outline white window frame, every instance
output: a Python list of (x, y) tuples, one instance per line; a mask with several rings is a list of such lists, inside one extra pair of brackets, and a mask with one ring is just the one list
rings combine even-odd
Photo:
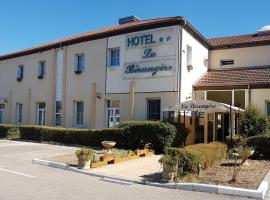
[[(120, 105), (120, 100), (112, 99), (114, 100), (107, 100), (106, 103), (106, 127), (110, 128), (119, 124), (121, 120)], [(108, 106), (109, 103), (110, 105), (112, 101), (117, 101), (119, 102), (119, 106)], [(113, 119), (112, 124), (110, 124), (110, 120), (111, 118)], [(112, 113), (112, 115), (108, 115), (111, 113)]]
[[(112, 68), (120, 66), (121, 61), (120, 63), (121, 54), (120, 47), (116, 47), (112, 48), (109, 48), (109, 53), (108, 62), (108, 66)], [(118, 63), (114, 64), (112, 62), (112, 55), (113, 51), (119, 51), (119, 53), (118, 57), (114, 57), (117, 58), (118, 58)]]
[[(36, 121), (36, 124), (42, 126), (44, 126), (46, 122), (45, 123), (46, 117), (46, 103), (44, 102), (38, 102), (37, 105)], [(44, 108), (40, 108), (40, 104), (44, 104)], [(40, 119), (40, 112), (41, 114), (41, 123), (38, 122), (40, 122), (39, 117)]]
[[(43, 76), (43, 79), (45, 77), (46, 73), (46, 61), (44, 60), (40, 61), (39, 60), (38, 65), (37, 76), (40, 77), (38, 76)], [(44, 67), (43, 72), (42, 74), (42, 65)]]
[(1, 112), (0, 118), (1, 116), (0, 120), (0, 124), (4, 124), (5, 122), (5, 104), (1, 103), (0, 104), (1, 106), (2, 104), (3, 108), (0, 108), (0, 114)]
[[(85, 108), (84, 101), (80, 100), (75, 100), (74, 103), (74, 118), (73, 116), (74, 121), (73, 123), (75, 127), (83, 128), (84, 126), (84, 110)], [(78, 103), (82, 103), (81, 121), (78, 124)]]
[[(76, 72), (77, 70), (81, 70), (79, 71), (83, 72), (85, 68), (85, 54), (83, 53), (77, 53), (79, 54), (75, 54), (74, 61), (74, 72)], [(83, 57), (82, 66), (80, 66), (79, 61), (79, 57), (81, 56)]]
[[(62, 120), (61, 122), (62, 116), (62, 101), (56, 101), (55, 104), (55, 126), (60, 127), (62, 126)], [(57, 116), (60, 116), (60, 124), (57, 124)], [(57, 102), (60, 102), (60, 108), (58, 111), (57, 108)]]
[(16, 124), (23, 124), (23, 104), (21, 103), (16, 103)]

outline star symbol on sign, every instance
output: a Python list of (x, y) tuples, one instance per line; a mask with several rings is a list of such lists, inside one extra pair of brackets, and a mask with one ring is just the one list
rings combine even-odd
[(168, 41), (172, 40), (171, 39), (171, 37), (169, 36), (165, 39)]
[(164, 40), (163, 36), (162, 38), (161, 36), (159, 39), (159, 42), (163, 42)]

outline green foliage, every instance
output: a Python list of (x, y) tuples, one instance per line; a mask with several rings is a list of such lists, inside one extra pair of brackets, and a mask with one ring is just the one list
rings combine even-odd
[(259, 136), (254, 136), (246, 138), (245, 141), (246, 145), (250, 147), (254, 148), (255, 152), (253, 156), (252, 156), (253, 158), (262, 159), (262, 158), (270, 160), (270, 136), (268, 135), (257, 135)]
[(267, 116), (261, 113), (258, 109), (250, 107), (246, 109), (242, 118), (240, 122), (240, 130), (242, 135), (246, 137), (248, 137), (266, 133), (269, 128), (269, 121)]
[(94, 156), (95, 152), (93, 149), (89, 148), (81, 148), (77, 150), (76, 149), (75, 153), (78, 159), (80, 158), (86, 161), (91, 160), (92, 160), (93, 156)]
[(15, 125), (10, 125), (6, 124), (8, 125), (0, 125), (0, 138), (11, 139), (15, 139), (20, 137), (19, 131), (17, 126)]
[(179, 123), (175, 123), (174, 126), (175, 126), (177, 131), (176, 135), (172, 144), (173, 147), (182, 147), (180, 146), (184, 145), (186, 139), (188, 135), (188, 130), (183, 123), (177, 124)]
[(240, 135), (233, 135), (232, 138), (230, 134), (229, 136), (226, 136), (226, 143), (230, 149), (235, 147), (239, 145), (238, 144), (243, 140), (243, 137)]
[(151, 121), (128, 121), (126, 122), (122, 122), (119, 126), (114, 128), (96, 129), (84, 129), (62, 128), (49, 127), (45, 126), (24, 125), (20, 126), (12, 125), (0, 125), (0, 138), (4, 138), (13, 137), (16, 135), (16, 137), (26, 140), (53, 142), (65, 144), (77, 145), (92, 146), (101, 146), (101, 142), (106, 140), (109, 141), (115, 141), (118, 148), (130, 149), (134, 150), (139, 148), (143, 148), (145, 144), (149, 143), (153, 143), (153, 149), (157, 152), (163, 152), (164, 148), (171, 146), (176, 134), (176, 130), (174, 126), (168, 123), (159, 122)]
[(190, 174), (194, 174), (194, 175), (198, 174), (200, 167), (205, 168), (211, 167), (219, 163), (226, 158), (227, 147), (226, 144), (214, 142), (214, 143), (205, 144), (201, 144), (191, 145), (184, 148), (166, 148), (165, 153), (165, 154), (160, 160), (161, 163), (166, 164), (175, 165), (175, 163), (178, 167), (177, 174), (178, 177), (182, 177)]
[(132, 149), (143, 148), (145, 144), (150, 143), (152, 143), (154, 151), (158, 153), (163, 152), (164, 148), (169, 147), (171, 146), (174, 140), (176, 133), (176, 129), (173, 125), (166, 122), (152, 121), (124, 121), (126, 122), (122, 122), (116, 127), (124, 129), (123, 130), (123, 139), (121, 145), (123, 147), (127, 149)]

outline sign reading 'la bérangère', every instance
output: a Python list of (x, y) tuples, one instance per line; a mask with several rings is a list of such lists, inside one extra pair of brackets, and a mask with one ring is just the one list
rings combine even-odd
[[(126, 63), (125, 65), (124, 76), (127, 78), (137, 78), (158, 77), (171, 76), (174, 74), (175, 64), (174, 58), (168, 58), (172, 55), (164, 55), (164, 47), (167, 48), (171, 48), (171, 45), (173, 45), (173, 29), (164, 29), (158, 31), (148, 32), (137, 34), (127, 35), (126, 43), (127, 51), (130, 49), (137, 49), (141, 52), (140, 55), (139, 61), (137, 62)], [(163, 51), (159, 51), (160, 47), (166, 44), (168, 45), (162, 47)], [(169, 52), (165, 49), (166, 53)]]

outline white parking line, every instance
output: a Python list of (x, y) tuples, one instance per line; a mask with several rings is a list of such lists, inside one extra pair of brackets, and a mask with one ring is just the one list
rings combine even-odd
[(31, 178), (35, 178), (35, 177), (30, 175), (18, 172), (10, 170), (4, 169), (5, 168), (0, 168), (0, 172), (1, 171), (9, 172), (10, 173), (19, 175)]

